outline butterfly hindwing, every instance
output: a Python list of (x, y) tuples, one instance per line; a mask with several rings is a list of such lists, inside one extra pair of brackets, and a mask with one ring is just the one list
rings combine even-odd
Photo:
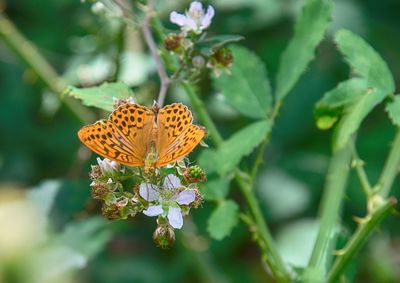
[(200, 126), (191, 124), (178, 136), (177, 136), (175, 140), (170, 144), (162, 155), (160, 154), (158, 159), (156, 163), (156, 167), (161, 167), (178, 160), (189, 154), (198, 144), (204, 137), (206, 133), (205, 129)]
[(192, 114), (186, 106), (180, 103), (174, 103), (164, 107), (158, 112), (157, 121), (158, 126), (157, 145), (158, 159), (156, 163), (156, 167), (160, 167), (177, 160), (190, 153), (205, 135), (205, 131), (202, 127), (193, 125), (192, 122)]

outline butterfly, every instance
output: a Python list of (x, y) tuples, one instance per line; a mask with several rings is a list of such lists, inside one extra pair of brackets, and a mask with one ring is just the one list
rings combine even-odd
[(187, 155), (197, 146), (204, 137), (206, 133), (205, 129), (201, 126), (192, 124), (193, 117), (189, 109), (184, 105), (180, 103), (174, 103), (166, 106), (160, 109), (156, 106), (149, 108), (137, 104), (127, 103), (120, 106), (110, 114), (109, 118), (105, 120), (100, 120), (93, 124), (82, 127), (78, 132), (78, 136), (81, 142), (94, 152), (102, 156), (128, 166), (139, 167), (144, 167), (146, 173), (147, 172), (166, 165), (178, 160)]

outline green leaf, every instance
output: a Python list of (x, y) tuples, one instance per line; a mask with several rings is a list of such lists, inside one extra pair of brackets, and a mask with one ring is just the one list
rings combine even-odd
[(342, 113), (344, 108), (345, 107), (358, 100), (362, 95), (366, 93), (367, 89), (367, 84), (365, 80), (357, 78), (355, 78), (339, 83), (335, 88), (325, 93), (323, 97), (317, 102), (314, 114), (318, 128), (325, 130), (331, 128), (335, 123), (339, 117)]
[(239, 209), (238, 205), (232, 200), (227, 200), (220, 203), (217, 207), (212, 213), (208, 221), (208, 225), (207, 229), (211, 237), (217, 240), (221, 240), (229, 235), (234, 227), (235, 227), (238, 221)]
[(96, 87), (84, 88), (77, 88), (73, 86), (69, 86), (64, 93), (65, 94), (82, 100), (83, 104), (87, 106), (93, 106), (110, 112), (114, 110), (113, 105), (115, 103), (113, 100), (114, 98), (121, 99), (126, 99), (133, 96), (132, 90), (125, 84), (120, 82), (116, 83), (108, 83), (106, 82), (101, 85)]
[(217, 178), (213, 178), (209, 179), (205, 182), (200, 184), (200, 190), (205, 200), (209, 200), (214, 201), (221, 200), (225, 199), (228, 193), (230, 180), (226, 178), (220, 178), (222, 177)]
[(270, 85), (264, 65), (262, 62), (254, 53), (243, 47), (233, 46), (232, 49), (234, 60), (231, 69), (231, 75), (223, 75), (218, 78), (213, 78), (214, 84), (216, 89), (222, 91), (227, 103), (232, 106), (243, 115), (253, 118), (265, 118), (271, 110), (272, 97)]
[(323, 38), (325, 32), (330, 21), (332, 9), (332, 0), (306, 0), (302, 12), (297, 20), (295, 27), (295, 33), (288, 46), (282, 55), (277, 78), (277, 88), (276, 95), (278, 100), (282, 100), (290, 91), (294, 86), (301, 76), (306, 70), (307, 66), (314, 58), (315, 49)]
[(359, 127), (361, 123), (371, 110), (378, 104), (386, 97), (386, 93), (376, 88), (370, 88), (355, 104), (351, 105), (345, 109), (345, 113), (337, 126), (335, 135), (334, 140), (334, 150), (338, 150), (345, 146), (348, 142), (352, 134), (356, 132)]
[(370, 113), (375, 106), (382, 102), (386, 97), (394, 92), (395, 87), (392, 75), (386, 63), (376, 51), (367, 43), (363, 39), (347, 30), (342, 30), (336, 33), (335, 40), (341, 53), (345, 56), (346, 60), (352, 68), (354, 72), (365, 80), (368, 88), (364, 95), (354, 103), (346, 107), (345, 113), (337, 127), (334, 140), (334, 149), (337, 150), (347, 144), (352, 134), (356, 132), (364, 118)]
[(213, 149), (204, 150), (199, 159), (200, 166), (205, 169), (207, 173), (216, 172), (223, 176), (229, 174), (239, 163), (242, 158), (252, 152), (254, 148), (262, 142), (267, 136), (271, 129), (271, 122), (267, 120), (263, 120), (254, 123), (237, 132), (227, 140), (223, 142), (217, 150)]
[(398, 95), (394, 97), (393, 100), (387, 103), (386, 106), (385, 110), (386, 110), (393, 124), (397, 126), (400, 126), (400, 95), (399, 97)]
[(345, 56), (345, 59), (352, 68), (354, 72), (366, 80), (368, 86), (378, 88), (385, 92), (385, 94), (390, 94), (394, 92), (395, 88), (394, 80), (386, 63), (378, 53), (366, 42), (362, 38), (347, 30), (341, 30), (336, 33), (335, 40), (341, 53)]

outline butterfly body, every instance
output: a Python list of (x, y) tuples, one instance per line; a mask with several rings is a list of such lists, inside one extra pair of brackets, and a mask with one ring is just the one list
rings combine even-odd
[(192, 124), (192, 115), (188, 108), (180, 103), (174, 103), (160, 109), (157, 107), (149, 108), (136, 104), (124, 104), (119, 107), (111, 114), (107, 120), (101, 120), (91, 125), (85, 126), (78, 131), (78, 136), (82, 143), (98, 154), (111, 160), (130, 166), (144, 167), (147, 172), (166, 165), (175, 161), (189, 154), (203, 138), (206, 132), (204, 128), (200, 126)]

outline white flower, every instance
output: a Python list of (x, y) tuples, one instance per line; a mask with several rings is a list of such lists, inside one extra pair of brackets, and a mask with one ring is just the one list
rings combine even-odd
[(170, 14), (170, 21), (180, 26), (183, 31), (186, 32), (192, 31), (199, 34), (204, 30), (208, 28), (214, 15), (214, 8), (210, 5), (208, 6), (206, 14), (203, 8), (202, 3), (195, 1), (191, 3), (189, 10), (185, 14), (185, 15), (177, 13), (178, 12), (174, 11)]
[(162, 188), (150, 183), (142, 183), (139, 189), (139, 193), (142, 198), (150, 202), (156, 202), (157, 204), (149, 206), (143, 213), (148, 216), (158, 216), (164, 214), (168, 219), (169, 224), (176, 229), (182, 228), (183, 224), (183, 218), (180, 205), (187, 205), (193, 202), (196, 196), (194, 189), (186, 189), (180, 192), (179, 191), (182, 186), (179, 178), (172, 174), (170, 174), (165, 177)]
[(120, 165), (118, 162), (110, 160), (106, 158), (102, 160), (100, 159), (102, 158), (97, 158), (98, 165), (99, 165), (101, 170), (104, 175), (109, 175), (113, 173), (113, 171), (117, 171), (120, 169)]

